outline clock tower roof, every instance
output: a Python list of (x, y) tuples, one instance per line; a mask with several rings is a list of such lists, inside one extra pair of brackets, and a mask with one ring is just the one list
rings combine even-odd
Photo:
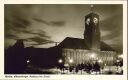
[(89, 14), (84, 17), (88, 17), (86, 18), (90, 17), (98, 17), (100, 16), (96, 13), (93, 12), (89, 13)]

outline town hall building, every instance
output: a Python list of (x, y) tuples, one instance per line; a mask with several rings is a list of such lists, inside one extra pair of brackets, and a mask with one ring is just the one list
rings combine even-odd
[(89, 62), (93, 62), (97, 61), (104, 64), (105, 65), (113, 65), (114, 61), (115, 59), (116, 61), (116, 51), (111, 47), (107, 44), (105, 42), (101, 41), (101, 35), (99, 25), (99, 15), (93, 12), (89, 13), (89, 14), (85, 16), (85, 26), (84, 35), (84, 39), (69, 37), (66, 38), (57, 46), (62, 49), (62, 58), (64, 62), (64, 64), (75, 65), (84, 63)]

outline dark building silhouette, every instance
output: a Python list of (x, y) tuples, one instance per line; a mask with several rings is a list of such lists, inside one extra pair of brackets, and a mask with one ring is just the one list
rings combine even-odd
[(61, 49), (59, 49), (56, 45), (55, 47), (47, 48), (33, 48), (29, 47), (25, 48), (27, 55), (28, 53), (28, 58), (31, 62), (31, 64), (36, 65), (34, 66), (45, 68), (49, 68), (57, 66), (58, 62), (57, 64), (57, 60), (62, 56), (61, 54), (61, 52), (62, 54)]
[[(62, 54), (60, 53), (62, 53), (61, 49), (56, 46), (49, 48), (42, 48), (26, 47), (25, 49), (23, 42), (23, 40), (17, 40), (17, 41), (14, 45), (10, 47), (6, 50), (5, 51), (5, 74), (18, 74), (33, 73), (39, 73), (38, 71), (34, 72), (28, 72), (28, 65), (29, 66), (31, 66), (35, 68), (42, 68), (47, 69), (52, 68), (58, 66), (58, 60), (61, 56), (62, 59)], [(34, 70), (29, 70), (29, 71), (33, 71)]]
[(6, 50), (5, 51), (5, 74), (15, 74), (24, 73), (26, 66), (26, 56), (27, 56), (25, 52), (23, 41), (24, 40), (17, 40), (17, 42), (13, 45), (15, 46), (10, 47)]

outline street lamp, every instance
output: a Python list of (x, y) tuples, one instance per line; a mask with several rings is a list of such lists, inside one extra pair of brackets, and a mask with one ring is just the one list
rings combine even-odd
[(73, 59), (69, 59), (69, 63), (70, 67), (69, 65), (69, 71), (72, 72), (73, 68), (72, 62), (73, 64)]
[(95, 54), (91, 54), (91, 58), (95, 58)]
[(69, 63), (73, 63), (73, 59), (69, 59)]
[(27, 60), (27, 64), (31, 63), (30, 62), (30, 60)]
[(116, 63), (117, 71), (118, 73), (118, 68), (120, 60), (116, 60)]
[(101, 63), (103, 63), (102, 59), (99, 59), (98, 61), (100, 68), (100, 73), (104, 72), (103, 71), (103, 64)]
[(93, 64), (93, 62), (94, 62), (96, 58), (96, 54), (94, 53), (93, 52), (90, 56), (90, 58)]
[(60, 71), (61, 69), (61, 73), (62, 73), (62, 69), (63, 67), (62, 66), (63, 60), (61, 59), (58, 60)]
[(62, 63), (63, 61), (64, 60), (60, 59), (59, 58), (58, 63)]

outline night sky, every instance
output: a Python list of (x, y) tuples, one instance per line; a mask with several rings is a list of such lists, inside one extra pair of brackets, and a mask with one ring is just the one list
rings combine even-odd
[[(66, 38), (67, 37), (84, 38), (83, 34), (84, 32), (84, 17), (88, 14), (90, 13), (90, 5), (84, 4), (38, 4), (23, 4), (6, 4), (5, 7), (5, 48), (7, 48), (10, 46), (14, 45), (17, 39), (24, 39), (24, 43), (26, 47), (31, 46), (33, 46), (37, 48), (47, 48), (55, 45), (54, 41), (55, 42), (60, 42)], [(100, 26), (101, 36), (101, 40), (105, 42), (111, 46), (118, 51), (122, 52), (122, 40), (123, 42), (122, 35), (123, 24), (122, 19), (123, 15), (122, 11), (123, 9), (122, 5), (118, 4), (119, 5), (115, 4), (108, 5), (110, 4), (104, 5), (99, 4), (101, 5), (96, 4), (98, 5), (94, 5), (93, 11), (98, 14), (99, 14), (100, 18)]]

